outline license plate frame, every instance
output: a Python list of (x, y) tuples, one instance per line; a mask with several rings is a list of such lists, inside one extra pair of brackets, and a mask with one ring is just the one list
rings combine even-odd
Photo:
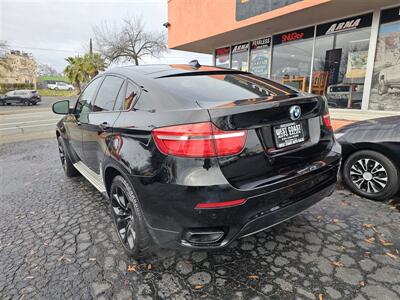
[(275, 126), (273, 126), (273, 132), (276, 148), (279, 149), (298, 144), (305, 142), (305, 132), (303, 124), (300, 122), (289, 122), (291, 123), (286, 123)]

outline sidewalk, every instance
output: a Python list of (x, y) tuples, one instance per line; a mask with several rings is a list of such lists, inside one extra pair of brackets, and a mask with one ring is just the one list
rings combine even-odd
[(329, 109), (332, 121), (333, 127), (335, 130), (348, 124), (358, 121), (384, 117), (400, 115), (400, 111), (394, 112), (395, 111), (390, 112), (386, 111), (364, 111), (360, 110), (340, 109)]

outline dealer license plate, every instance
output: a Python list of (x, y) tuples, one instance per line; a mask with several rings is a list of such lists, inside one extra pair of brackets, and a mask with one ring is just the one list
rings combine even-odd
[(302, 124), (298, 122), (291, 122), (293, 123), (288, 123), (279, 125), (274, 127), (274, 133), (276, 145), (277, 148), (281, 148), (304, 142), (305, 138), (304, 139), (304, 134)]

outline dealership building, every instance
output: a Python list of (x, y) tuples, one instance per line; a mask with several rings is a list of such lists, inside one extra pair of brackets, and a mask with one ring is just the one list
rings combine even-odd
[(168, 21), (169, 47), (173, 49), (213, 54), (213, 61), (216, 66), (252, 72), (260, 76), (278, 81), (304, 91), (327, 96), (330, 107), (388, 111), (400, 111), (400, 8), (398, 0), (233, 0), (168, 0)]

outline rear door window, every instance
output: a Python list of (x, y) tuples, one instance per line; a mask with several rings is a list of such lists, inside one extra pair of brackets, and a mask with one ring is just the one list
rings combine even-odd
[(124, 105), (123, 109), (126, 110), (128, 110), (133, 104), (138, 94), (138, 88), (134, 85), (132, 83), (128, 82), (123, 105)]
[(131, 82), (127, 81), (121, 88), (117, 97), (117, 100), (114, 107), (114, 110), (129, 110), (132, 106), (135, 101), (139, 91), (138, 87), (131, 83)]
[(113, 110), (115, 101), (124, 81), (122, 78), (110, 75), (105, 78), (97, 94), (93, 109), (94, 112), (109, 111)]

